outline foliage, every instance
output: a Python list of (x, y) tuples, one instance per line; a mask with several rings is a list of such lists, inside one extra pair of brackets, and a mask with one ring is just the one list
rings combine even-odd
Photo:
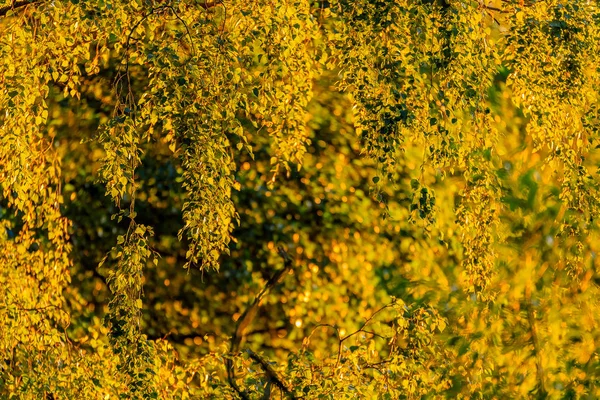
[(25, 399), (196, 398), (593, 398), (600, 396), (598, 227), (599, 189), (600, 11), (596, 2), (573, 0), (516, 1), (370, 0), (173, 1), (135, 0), (126, 2), (18, 0), (0, 6), (0, 397)]

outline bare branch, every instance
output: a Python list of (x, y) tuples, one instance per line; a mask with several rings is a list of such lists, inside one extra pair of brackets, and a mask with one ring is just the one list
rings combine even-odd
[[(238, 353), (243, 339), (246, 335), (246, 331), (256, 316), (262, 300), (270, 290), (280, 282), (285, 274), (292, 268), (292, 259), (283, 248), (278, 247), (278, 252), (284, 260), (284, 268), (276, 272), (267, 282), (265, 286), (255, 298), (251, 305), (247, 308), (242, 315), (237, 321), (236, 329), (234, 335), (231, 339), (230, 348), (231, 357)], [(243, 391), (239, 387), (235, 381), (235, 370), (232, 358), (227, 358), (225, 363), (228, 377), (228, 381), (230, 385), (242, 399), (248, 399), (248, 395)]]
[(292, 399), (296, 399), (292, 392), (287, 385), (268, 362), (259, 355), (250, 350), (247, 350), (249, 356), (261, 366), (265, 372), (270, 381), (272, 382), (283, 391), (286, 396)]

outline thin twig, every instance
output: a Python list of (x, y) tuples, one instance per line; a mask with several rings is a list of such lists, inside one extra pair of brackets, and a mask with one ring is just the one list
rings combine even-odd
[(168, 7), (173, 13), (178, 20), (183, 24), (189, 38), (192, 49), (192, 53), (195, 57), (197, 55), (196, 51), (193, 38), (191, 34), (187, 23), (180, 17), (176, 11), (172, 6), (168, 6)]
[(392, 302), (382, 307), (376, 311), (368, 318), (365, 321), (359, 329), (352, 333), (345, 336), (341, 339), (342, 342), (351, 337), (359, 333), (364, 331), (365, 326), (369, 324), (377, 314), (378, 314), (384, 310), (391, 307), (396, 303)]
[(390, 303), (384, 306), (377, 310), (368, 318), (364, 321), (360, 328), (353, 332), (345, 336), (338, 339), (338, 352), (336, 361), (335, 368), (337, 368), (341, 360), (342, 350), (342, 346), (343, 342), (361, 332), (363, 332), (384, 338), (386, 338), (382, 336), (370, 331), (365, 331), (364, 329), (373, 319), (377, 315), (384, 310), (393, 306), (396, 304), (395, 300)]

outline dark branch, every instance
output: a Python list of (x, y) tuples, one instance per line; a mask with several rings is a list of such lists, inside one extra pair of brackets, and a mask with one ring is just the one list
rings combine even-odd
[(382, 311), (395, 305), (395, 301), (392, 302), (382, 307), (373, 313), (370, 317), (366, 319), (359, 329), (354, 332), (347, 335), (340, 339), (341, 342), (343, 342), (349, 338), (361, 332), (365, 332), (364, 328), (372, 321), (374, 317)]
[(21, 0), (19, 1), (13, 1), (11, 5), (8, 5), (0, 8), (0, 16), (5, 16), (9, 11), (26, 6), (30, 4), (36, 3), (40, 1), (41, 0)]
[[(292, 260), (284, 249), (279, 246), (278, 252), (284, 260), (284, 267), (273, 275), (267, 282), (262, 291), (255, 297), (253, 302), (244, 312), (237, 322), (235, 333), (231, 339), (230, 348), (230, 357), (233, 357), (238, 353), (243, 339), (246, 335), (246, 331), (256, 316), (262, 299), (267, 295), (269, 291), (281, 281), (283, 277), (292, 267)], [(248, 395), (240, 389), (236, 382), (234, 362), (232, 358), (228, 358), (225, 362), (229, 384), (242, 399), (249, 399)], [(278, 383), (274, 381), (276, 385)]]
[(286, 396), (292, 399), (296, 399), (296, 398), (283, 380), (283, 379), (279, 377), (277, 373), (268, 362), (259, 355), (250, 350), (247, 350), (249, 357), (259, 364), (265, 372), (270, 381), (272, 382), (284, 392)]
[(292, 261), (283, 249), (279, 248), (278, 251), (280, 255), (284, 258), (284, 267), (273, 275), (267, 282), (263, 289), (255, 298), (253, 302), (244, 312), (237, 322), (236, 330), (231, 343), (231, 352), (238, 352), (242, 340), (245, 335), (247, 329), (256, 316), (262, 299), (267, 295), (270, 290), (280, 282), (282, 278), (292, 267)]

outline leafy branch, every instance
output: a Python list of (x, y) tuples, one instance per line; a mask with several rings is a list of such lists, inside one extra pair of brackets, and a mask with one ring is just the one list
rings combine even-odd
[(340, 338), (338, 332), (338, 352), (336, 364), (336, 369), (341, 359), (342, 349), (343, 342), (352, 337), (362, 332), (383, 338), (384, 337), (371, 331), (364, 330), (365, 328), (374, 318), (376, 316), (381, 312), (388, 308), (393, 307), (396, 303), (395, 298), (392, 302), (385, 305), (374, 312), (371, 316), (367, 318), (359, 328), (355, 331), (345, 336)]

